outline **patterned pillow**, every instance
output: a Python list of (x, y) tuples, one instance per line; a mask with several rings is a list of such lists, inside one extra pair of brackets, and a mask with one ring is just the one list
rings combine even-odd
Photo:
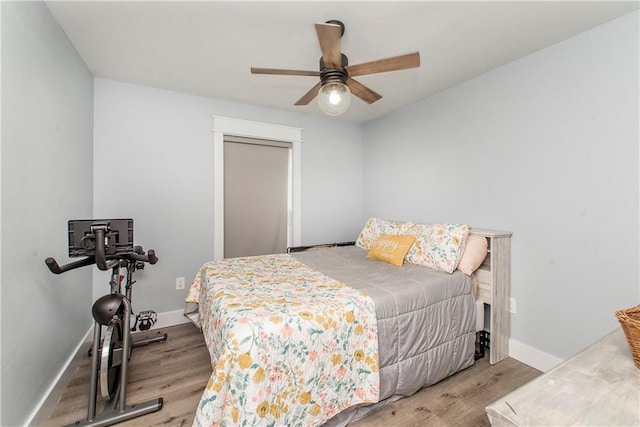
[(411, 235), (394, 235), (382, 234), (371, 248), (365, 257), (372, 259), (375, 259), (389, 263), (396, 266), (402, 266), (406, 255), (415, 240), (415, 237)]
[(417, 237), (414, 243), (406, 257), (407, 261), (414, 264), (428, 267), (449, 273), (452, 273), (457, 267), (462, 252), (461, 246), (469, 233), (469, 226), (462, 224), (413, 224), (414, 229), (413, 233), (409, 232), (406, 234), (413, 234)]
[(388, 234), (392, 235), (405, 234), (411, 234), (402, 232), (406, 223), (385, 220), (375, 217), (370, 217), (358, 237), (355, 244), (357, 246), (364, 249), (370, 249), (378, 239), (381, 234)]

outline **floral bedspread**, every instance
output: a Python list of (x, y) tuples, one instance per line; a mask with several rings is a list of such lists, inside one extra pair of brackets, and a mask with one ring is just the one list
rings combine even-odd
[(211, 358), (213, 371), (197, 409), (194, 426), (256, 425), (275, 426), (313, 426), (322, 424), (334, 415), (355, 404), (377, 402), (379, 393), (377, 323), (373, 302), (367, 295), (326, 276), (286, 254), (226, 259), (205, 264), (198, 273), (188, 293), (187, 302), (199, 304), (200, 322)]

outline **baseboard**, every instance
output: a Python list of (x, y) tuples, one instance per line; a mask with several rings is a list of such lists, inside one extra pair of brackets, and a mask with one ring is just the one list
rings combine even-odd
[(183, 315), (183, 310), (176, 310), (174, 311), (166, 312), (157, 314), (157, 320), (151, 329), (151, 330), (173, 326), (174, 326), (186, 323), (190, 323), (190, 320)]
[(564, 360), (522, 343), (513, 339), (509, 339), (509, 356), (517, 360), (543, 372), (546, 372), (561, 363)]
[[(27, 420), (25, 426), (43, 425), (51, 414), (61, 396), (64, 389), (70, 380), (74, 371), (75, 364), (79, 362), (81, 357), (85, 357), (91, 343), (93, 328), (93, 324), (84, 336), (54, 379), (52, 383)], [(171, 312), (158, 313), (156, 322), (150, 330), (174, 326), (186, 323), (191, 323), (189, 319), (183, 316), (183, 310), (169, 311)]]
[(89, 347), (92, 336), (93, 326), (91, 326), (69, 357), (39, 402), (26, 421), (25, 426), (43, 425), (46, 421), (49, 415), (53, 410), (57, 402), (62, 395), (65, 387), (69, 382), (74, 371), (75, 364), (79, 361), (79, 354), (85, 354)]

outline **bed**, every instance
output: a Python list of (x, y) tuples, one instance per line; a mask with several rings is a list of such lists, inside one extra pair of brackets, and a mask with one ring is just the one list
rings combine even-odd
[[(455, 230), (447, 224), (444, 243), (431, 224), (429, 229), (410, 223), (399, 223), (370, 218), (354, 245), (338, 245), (282, 254), (226, 259), (207, 263), (199, 270), (187, 296), (188, 311), (195, 313), (210, 353), (213, 371), (197, 409), (193, 425), (346, 425), (382, 405), (412, 394), (473, 364), (481, 314), (472, 276), (452, 267), (443, 259), (454, 257), (455, 267), (460, 263), (469, 231), (467, 226)], [(367, 257), (387, 236), (395, 241), (410, 234), (424, 237), (423, 250), (428, 239), (432, 249), (447, 255), (439, 258), (448, 272), (405, 261), (424, 259), (416, 238), (411, 240), (398, 265), (378, 257)], [(451, 242), (456, 242), (459, 250), (451, 252)]]

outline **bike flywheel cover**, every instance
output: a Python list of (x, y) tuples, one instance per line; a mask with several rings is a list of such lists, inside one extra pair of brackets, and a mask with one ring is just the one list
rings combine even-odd
[(120, 374), (120, 370), (122, 362), (122, 349), (123, 343), (122, 324), (119, 319), (109, 325), (102, 344), (100, 362), (100, 388), (101, 394), (104, 398), (111, 399), (115, 394), (119, 386)]

